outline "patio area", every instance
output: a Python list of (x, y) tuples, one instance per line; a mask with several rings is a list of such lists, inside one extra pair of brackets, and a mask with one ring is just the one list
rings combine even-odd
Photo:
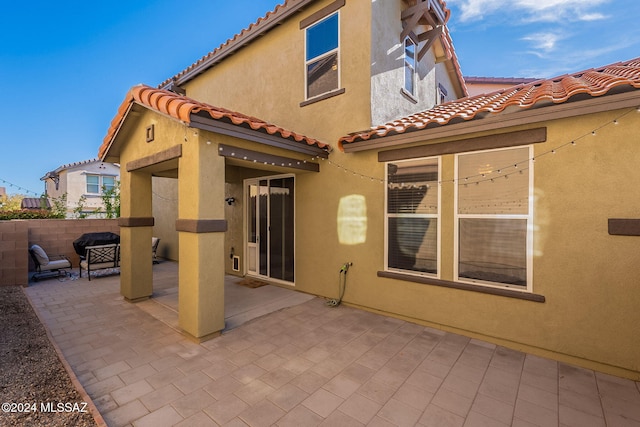
[(254, 288), (239, 285), (237, 278), (228, 278), (225, 287), (225, 331), (221, 337), (197, 345), (177, 331), (177, 263), (165, 262), (154, 266), (154, 299), (131, 305), (119, 295), (119, 275), (88, 279), (47, 280), (30, 284), (26, 292), (81, 383), (109, 426), (310, 426), (314, 425), (433, 426), (640, 426), (640, 383), (623, 379), (346, 306), (328, 308), (322, 299), (270, 285)]

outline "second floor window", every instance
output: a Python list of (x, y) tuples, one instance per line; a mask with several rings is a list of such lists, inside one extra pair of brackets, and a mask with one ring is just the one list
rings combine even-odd
[(86, 192), (90, 194), (102, 194), (103, 190), (107, 191), (114, 188), (115, 184), (115, 177), (111, 176), (87, 175), (86, 177), (87, 183)]
[(406, 37), (404, 41), (404, 90), (411, 95), (416, 96), (415, 89), (416, 63), (415, 53), (416, 47), (415, 43), (410, 37)]
[(305, 34), (306, 38), (306, 55), (305, 59), (306, 75), (306, 98), (309, 99), (330, 92), (339, 88), (339, 15), (337, 12), (306, 28)]

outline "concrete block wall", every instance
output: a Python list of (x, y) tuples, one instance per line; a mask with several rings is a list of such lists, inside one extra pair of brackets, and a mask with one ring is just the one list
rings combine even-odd
[(19, 285), (26, 286), (28, 283), (28, 221), (0, 221), (0, 285)]
[(34, 271), (35, 267), (28, 253), (28, 248), (34, 244), (40, 245), (50, 256), (65, 255), (71, 260), (73, 268), (77, 270), (80, 260), (73, 247), (73, 241), (85, 233), (94, 232), (111, 232), (119, 234), (118, 219), (40, 219), (38, 220), (22, 220), (0, 221), (0, 285), (28, 285), (29, 271)]

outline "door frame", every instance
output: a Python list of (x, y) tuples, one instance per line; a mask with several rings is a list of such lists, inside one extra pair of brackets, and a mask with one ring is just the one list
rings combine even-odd
[[(243, 239), (244, 251), (246, 260), (243, 264), (244, 268), (243, 272), (245, 276), (268, 280), (275, 283), (293, 287), (295, 286), (296, 258), (296, 245), (295, 241), (296, 231), (296, 183), (295, 174), (284, 174), (268, 175), (249, 178), (243, 180), (243, 193), (244, 203), (246, 207), (243, 213)], [(260, 256), (259, 243), (255, 243), (256, 267), (255, 271), (249, 270), (250, 248), (251, 243), (249, 242), (250, 226), (249, 222), (251, 205), (249, 202), (250, 190), (250, 185), (256, 185), (259, 189), (259, 182), (265, 180), (269, 181), (284, 178), (293, 178), (293, 232), (294, 281), (290, 282), (285, 280), (271, 277), (269, 271), (270, 267), (268, 257), (267, 260), (267, 275), (260, 274)], [(255, 217), (259, 224), (259, 198), (257, 198), (256, 209), (257, 213)], [(269, 256), (270, 250), (270, 243), (267, 243), (267, 257)], [(269, 215), (269, 205), (267, 205), (267, 215)], [(258, 230), (258, 224), (256, 224), (256, 230)]]

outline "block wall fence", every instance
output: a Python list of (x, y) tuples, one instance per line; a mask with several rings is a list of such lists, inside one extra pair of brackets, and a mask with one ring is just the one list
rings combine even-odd
[(70, 259), (74, 269), (78, 269), (79, 259), (73, 248), (73, 241), (85, 233), (94, 232), (111, 232), (119, 234), (118, 219), (36, 219), (32, 220), (20, 220), (0, 221), (0, 286), (15, 285), (28, 286), (29, 272), (34, 271), (35, 267), (27, 249), (34, 244), (38, 244), (46, 251), (49, 256), (64, 255)]

